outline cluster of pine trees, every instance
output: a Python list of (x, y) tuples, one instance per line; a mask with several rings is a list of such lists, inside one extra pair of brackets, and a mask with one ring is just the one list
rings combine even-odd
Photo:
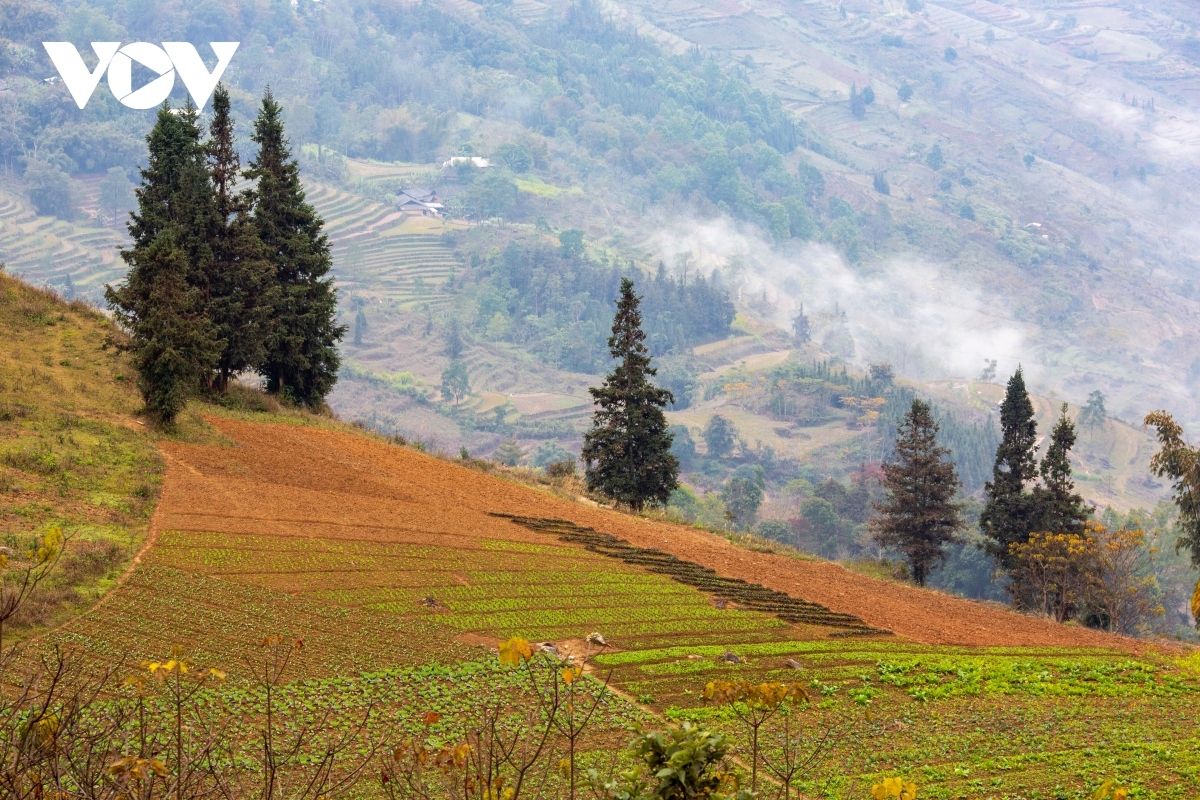
[[(1035, 413), (1020, 367), (1009, 381), (1001, 410), (1002, 441), (996, 449), (991, 481), (984, 485), (985, 505), (978, 524), (989, 541), (988, 549), (1010, 576), (1017, 568), (1014, 545), (1024, 545), (1034, 533), (1076, 534), (1082, 531), (1092, 512), (1074, 489), (1069, 454), (1076, 441), (1075, 425), (1067, 416), (1065, 403), (1044, 457), (1038, 462)], [(939, 427), (930, 404), (915, 398), (897, 430), (891, 455), (884, 462), (886, 501), (875, 506), (878, 515), (871, 524), (876, 542), (899, 551), (904, 556), (918, 585), (945, 557), (945, 547), (960, 540), (956, 534), (967, 527), (956, 497), (962, 484), (950, 449), (940, 445)]]
[(1075, 492), (1069, 455), (1076, 441), (1075, 424), (1066, 416), (1066, 403), (1051, 435), (1051, 442), (1041, 462), (1037, 461), (1037, 433), (1033, 406), (1024, 383), (1022, 372), (1019, 367), (1008, 383), (1000, 411), (1002, 441), (996, 453), (992, 480), (984, 486), (986, 504), (979, 521), (980, 529), (991, 541), (991, 551), (1009, 572), (1015, 567), (1013, 545), (1026, 543), (1033, 532), (1074, 533), (1081, 532), (1092, 513), (1080, 495)]
[[(139, 374), (138, 386), (150, 412), (169, 424), (195, 392), (224, 393), (232, 376), (254, 370), (265, 379), (267, 390), (309, 407), (320, 406), (336, 381), (339, 359), (336, 345), (346, 330), (336, 322), (336, 291), (329, 276), (331, 257), (322, 221), (305, 199), (297, 165), (284, 134), (281, 107), (267, 90), (254, 123), (252, 139), (259, 151), (244, 172), (236, 149), (229, 94), (222, 85), (215, 90), (208, 139), (204, 140), (198, 110), (190, 104), (174, 110), (165, 102), (147, 139), (148, 158), (129, 225), (133, 246), (120, 254), (130, 267), (123, 285), (106, 287), (106, 297), (119, 323), (131, 336), (128, 345)], [(238, 191), (239, 175), (253, 182)]]

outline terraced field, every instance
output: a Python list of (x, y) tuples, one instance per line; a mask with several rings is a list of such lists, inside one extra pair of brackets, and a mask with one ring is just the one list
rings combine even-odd
[(884, 776), (900, 774), (916, 782), (923, 798), (1087, 798), (1105, 780), (1114, 779), (1131, 790), (1130, 797), (1193, 798), (1200, 775), (1200, 747), (1191, 710), (1200, 688), (1195, 662), (1161, 658), (1131, 660), (1111, 651), (1052, 648), (931, 648), (907, 643), (790, 641), (734, 647), (739, 663), (726, 662), (715, 648), (682, 647), (600, 655), (597, 668), (611, 671), (613, 682), (642, 698), (655, 698), (669, 719), (701, 722), (733, 731), (743, 731), (727, 710), (698, 705), (696, 698), (705, 683), (713, 680), (802, 681), (819, 708), (805, 722), (810, 740), (831, 728), (840, 738), (824, 767), (800, 785), (810, 797), (869, 797), (870, 786)]
[(384, 616), (427, 618), (460, 632), (469, 632), (499, 640), (515, 634), (538, 640), (566, 640), (600, 629), (616, 642), (652, 643), (665, 638), (694, 640), (690, 632), (700, 627), (712, 635), (778, 638), (788, 626), (763, 614), (722, 612), (705, 595), (638, 570), (616, 569), (604, 558), (573, 547), (496, 539), (433, 546), (416, 542), (377, 541), (239, 536), (223, 536), (217, 543), (203, 533), (164, 532), (151, 561), (228, 581), (268, 587), (314, 603), (347, 607)]
[(442, 243), (441, 232), (454, 224), (420, 218), (407, 220), (393, 209), (360, 196), (322, 184), (309, 182), (308, 199), (325, 220), (333, 251), (335, 274), (344, 301), (352, 293), (403, 307), (428, 304), (432, 309), (445, 305), (450, 298), (437, 292), (459, 263), (452, 250)]
[(26, 202), (4, 187), (0, 187), (0, 260), (10, 273), (23, 276), (27, 282), (37, 286), (50, 286), (63, 293), (68, 285), (68, 275), (76, 296), (84, 298), (95, 304), (102, 303), (104, 284), (120, 279), (126, 269), (116, 250), (125, 243), (125, 237), (114, 230), (69, 223), (50, 217), (39, 217)]
[[(344, 300), (353, 292), (406, 307), (424, 303), (436, 309), (449, 300), (437, 291), (459, 264), (452, 250), (442, 243), (440, 232), (453, 224), (437, 220), (409, 219), (388, 207), (355, 194), (317, 183), (310, 183), (308, 198), (325, 220), (333, 252), (335, 272)], [(76, 295), (101, 304), (104, 284), (120, 280), (126, 269), (116, 251), (128, 241), (120, 231), (38, 216), (22, 198), (0, 187), (0, 260), (12, 274), (22, 275), (33, 285), (48, 285), (64, 293), (70, 276)]]
[(430, 704), (452, 716), (467, 699), (450, 686), (498, 691), (484, 646), (515, 633), (574, 653), (594, 630), (612, 645), (592, 666), (642, 710), (614, 702), (605, 714), (619, 740), (619, 722), (650, 712), (672, 719), (695, 719), (739, 735), (734, 718), (702, 701), (704, 685), (713, 679), (800, 680), (815, 700), (806, 724), (835, 726), (844, 733), (825, 769), (805, 785), (808, 796), (863, 797), (880, 775), (906, 774), (919, 782), (924, 798), (1085, 797), (1106, 777), (1122, 779), (1143, 797), (1185, 798), (1200, 772), (1200, 747), (1190, 713), (1200, 689), (1200, 663), (1129, 640), (1056, 625), (923, 590), (872, 580), (829, 564), (749, 551), (706, 533), (572, 503), (324, 423), (319, 426), (258, 422), (224, 413), (208, 417), (218, 444), (162, 443), (168, 467), (151, 546), (128, 580), (97, 608), (61, 629), (57, 637), (108, 659), (153, 657), (183, 643), (198, 661), (237, 671), (265, 635), (280, 634), (305, 640), (307, 682), (286, 689), (302, 705), (317, 686), (323, 701), (341, 709), (360, 708), (368, 696), (386, 695), (389, 720), (409, 720)]

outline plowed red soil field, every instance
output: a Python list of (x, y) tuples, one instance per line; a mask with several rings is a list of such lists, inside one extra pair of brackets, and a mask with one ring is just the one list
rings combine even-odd
[[(1200, 694), (1200, 662), (1135, 641), (1051, 623), (933, 592), (864, 577), (828, 563), (750, 551), (707, 533), (575, 502), (344, 429), (234, 420), (214, 413), (209, 420), (228, 445), (162, 443), (167, 470), (148, 549), (128, 578), (97, 607), (56, 631), (60, 642), (127, 664), (182, 648), (198, 663), (227, 669), (235, 681), (269, 635), (303, 639), (304, 659), (296, 674), (344, 709), (361, 700), (361, 687), (396, 684), (429, 696), (389, 695), (397, 719), (409, 719), (437, 696), (455, 714), (470, 695), (444, 691), (466, 674), (486, 676), (496, 657), (481, 648), (515, 634), (577, 653), (589, 632), (602, 632), (611, 646), (590, 664), (626, 700), (612, 706), (614, 730), (647, 712), (673, 720), (727, 726), (702, 697), (708, 680), (798, 681), (821, 702), (812, 711), (848, 733), (803, 791), (825, 796), (826, 781), (841, 781), (838, 796), (866, 796), (881, 776), (914, 775), (929, 798), (1087, 797), (1109, 776), (1136, 787), (1139, 798), (1192, 798), (1200, 745), (1194, 734), (1194, 706)], [(731, 577), (787, 593), (791, 599), (730, 581)], [(804, 602), (826, 606), (808, 615), (787, 612)], [(655, 548), (694, 563), (690, 566), (636, 548)]]
[[(297, 537), (428, 546), (428, 567), (437, 569), (437, 547), (473, 548), (488, 540), (546, 545), (549, 537), (488, 514), (496, 513), (564, 519), (620, 537), (635, 545), (660, 549), (707, 566), (726, 576), (742, 578), (859, 617), (875, 628), (887, 629), (912, 642), (935, 645), (1073, 647), (1140, 650), (1138, 642), (1084, 629), (1067, 627), (933, 591), (877, 580), (850, 572), (837, 565), (745, 550), (713, 534), (575, 503), (414, 451), (344, 432), (285, 424), (253, 423), (212, 417), (209, 422), (237, 445), (232, 447), (164, 443), (168, 467), (160, 505), (153, 521), (153, 532)], [(315, 565), (309, 577), (315, 579), (321, 568)]]

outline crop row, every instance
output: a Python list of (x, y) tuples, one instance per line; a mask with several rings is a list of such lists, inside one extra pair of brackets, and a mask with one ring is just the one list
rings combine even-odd
[(891, 632), (870, 627), (856, 616), (833, 611), (819, 604), (792, 597), (788, 594), (740, 579), (721, 576), (712, 569), (656, 549), (636, 547), (614, 536), (579, 526), (567, 520), (525, 517), (496, 513), (492, 516), (505, 517), (528, 528), (557, 535), (560, 541), (582, 544), (586, 549), (669, 577), (725, 600), (734, 602), (744, 609), (773, 614), (786, 622), (824, 625), (863, 635), (887, 634)]
[(352, 674), (368, 669), (467, 657), (474, 651), (450, 642), (453, 632), (430, 620), (366, 613), (353, 609), (309, 602), (277, 592), (182, 572), (148, 563), (135, 570), (125, 584), (91, 612), (73, 620), (52, 637), (113, 660), (150, 658), (168, 653), (173, 645), (183, 645), (199, 657), (226, 667), (241, 663), (265, 637), (275, 635), (304, 639), (313, 674)]
[[(490, 632), (505, 636), (518, 634), (534, 638), (543, 638), (547, 629), (573, 629), (573, 635), (580, 636), (598, 628), (608, 637), (625, 637), (643, 635), (688, 634), (700, 626), (710, 631), (733, 634), (745, 631), (759, 631), (783, 627), (779, 622), (768, 617), (757, 617), (737, 613), (716, 617), (704, 615), (689, 607), (653, 609), (626, 607), (608, 608), (601, 607), (567, 610), (528, 609), (523, 611), (476, 614), (447, 613), (435, 615), (438, 622), (463, 630)], [(380, 604), (370, 609), (395, 613), (411, 610), (408, 604)]]
[[(490, 548), (433, 547), (413, 544), (385, 543), (375, 547), (337, 547), (340, 540), (293, 537), (273, 537), (279, 542), (239, 539), (221, 533), (219, 540), (203, 540), (191, 534), (187, 540), (176, 533), (160, 543), (158, 549), (173, 562), (185, 567), (272, 571), (281, 568), (370, 568), (376, 566), (401, 569), (425, 569), (432, 563), (444, 569), (519, 570), (533, 574), (545, 571), (547, 566), (575, 571), (589, 568), (597, 576), (603, 575), (599, 559), (569, 548), (560, 548), (542, 555)], [(295, 546), (300, 541), (306, 546)]]
[(564, 608), (603, 605), (672, 604), (708, 605), (703, 596), (666, 582), (654, 583), (636, 580), (625, 582), (586, 582), (586, 575), (566, 573), (555, 583), (521, 584), (519, 574), (510, 573), (511, 581), (504, 584), (476, 583), (472, 574), (466, 575), (471, 585), (463, 585), (457, 581), (461, 573), (438, 571), (417, 576), (415, 581), (381, 583), (305, 592), (307, 596), (350, 605), (365, 605), (386, 602), (416, 602), (432, 595), (439, 604), (457, 611), (485, 611), (517, 610), (535, 605), (540, 608)]

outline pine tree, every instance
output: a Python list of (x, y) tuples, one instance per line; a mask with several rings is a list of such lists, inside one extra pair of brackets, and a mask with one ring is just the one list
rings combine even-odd
[(251, 139), (260, 147), (244, 176), (255, 181), (253, 221), (260, 239), (268, 251), (279, 293), (271, 310), (272, 326), (266, 342), (266, 355), (258, 370), (266, 378), (268, 392), (283, 394), (306, 406), (319, 406), (336, 381), (340, 360), (336, 345), (347, 329), (336, 322), (336, 292), (331, 278), (326, 277), (332, 265), (327, 237), (322, 232), (323, 222), (306, 202), (297, 165), (284, 134), (281, 108), (268, 89), (263, 99)]
[(1069, 454), (1076, 441), (1076, 427), (1067, 414), (1067, 404), (1063, 403), (1061, 410), (1061, 415), (1051, 434), (1051, 442), (1039, 468), (1042, 485), (1034, 489), (1033, 493), (1039, 512), (1038, 531), (1052, 533), (1080, 533), (1091, 514), (1081, 496), (1075, 493)]
[(190, 103), (176, 113), (166, 103), (159, 109), (155, 124), (147, 138), (148, 156), (147, 167), (141, 170), (142, 185), (135, 190), (138, 207), (132, 214), (128, 227), (134, 246), (121, 254), (132, 267), (138, 247), (148, 247), (160, 232), (172, 227), (176, 245), (184, 250), (190, 264), (189, 283), (201, 289), (212, 257), (210, 245), (216, 222), (215, 199), (205, 162), (197, 111)]
[(880, 515), (869, 523), (876, 542), (885, 547), (894, 548), (902, 552), (917, 585), (923, 585), (930, 571), (945, 559), (945, 546), (961, 541), (954, 535), (965, 527), (960, 506), (953, 501), (960, 486), (953, 461), (944, 460), (951, 452), (937, 444), (938, 425), (934, 422), (930, 404), (915, 398), (897, 432), (892, 454), (882, 466), (884, 473), (885, 502), (873, 506)]
[(211, 324), (203, 312), (199, 289), (188, 285), (189, 265), (184, 251), (176, 245), (172, 231), (160, 232), (138, 255), (137, 268), (145, 273), (145, 302), (136, 316), (117, 311), (117, 316), (132, 336), (134, 362), (139, 374), (138, 387), (149, 410), (165, 424), (170, 424), (186, 404), (188, 396), (196, 391), (201, 375), (196, 368), (196, 364), (212, 364), (218, 351), (218, 344)]
[(850, 107), (852, 114), (855, 118), (861, 118), (865, 117), (866, 111), (866, 105), (857, 89), (857, 85), (852, 85), (850, 97)]
[(1000, 409), (1002, 440), (997, 450), (993, 468), (993, 480), (985, 485), (985, 507), (980, 517), (980, 528), (991, 541), (989, 550), (1009, 569), (1015, 564), (1009, 547), (1015, 543), (1024, 544), (1039, 524), (1038, 503), (1026, 486), (1038, 475), (1035, 450), (1036, 428), (1033, 406), (1024, 383), (1022, 371), (1019, 367), (1008, 383), (1005, 397)]
[(221, 345), (212, 387), (223, 395), (231, 376), (259, 365), (264, 359), (271, 312), (278, 300), (278, 290), (273, 279), (271, 263), (250, 214), (251, 194), (234, 192), (241, 163), (235, 144), (229, 92), (219, 84), (213, 95), (213, 117), (210, 127), (210, 137), (205, 148), (214, 190), (217, 224), (212, 243), (213, 258), (208, 278), (207, 312)]
[(809, 319), (805, 314), (803, 304), (801, 304), (798, 314), (792, 321), (792, 327), (795, 338), (801, 344), (805, 344), (811, 341), (811, 331)]
[(672, 440), (663, 410), (674, 399), (670, 391), (653, 386), (648, 379), (656, 374), (645, 346), (638, 298), (631, 280), (625, 277), (621, 283), (617, 310), (608, 344), (612, 357), (619, 362), (601, 387), (589, 389), (597, 406), (592, 428), (585, 436), (582, 451), (588, 487), (638, 511), (648, 503), (664, 503), (677, 486), (679, 463), (671, 453)]
[(211, 240), (216, 219), (212, 190), (205, 164), (196, 111), (190, 104), (177, 114), (165, 103), (159, 110), (155, 125), (147, 137), (148, 159), (146, 168), (141, 170), (142, 186), (135, 191), (138, 205), (128, 224), (133, 246), (120, 252), (129, 267), (125, 280), (119, 287), (106, 286), (106, 297), (118, 322), (130, 333), (134, 361), (139, 371), (139, 387), (149, 410), (168, 424), (185, 404), (188, 393), (195, 390), (212, 370), (218, 351), (214, 333), (206, 315), (207, 278), (212, 262)]

